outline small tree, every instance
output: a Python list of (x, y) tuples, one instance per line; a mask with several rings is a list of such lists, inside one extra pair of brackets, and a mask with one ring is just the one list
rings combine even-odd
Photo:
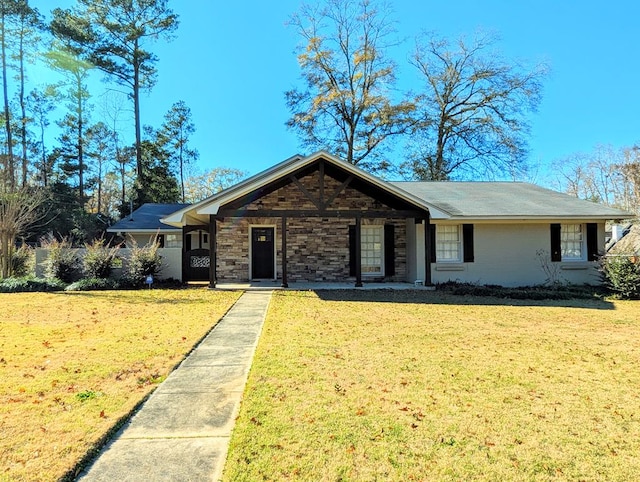
[(622, 298), (631, 299), (635, 299), (640, 298), (640, 258), (635, 255), (618, 255), (603, 257), (601, 263), (601, 270), (603, 274), (606, 285), (615, 293)]
[(86, 251), (82, 261), (84, 274), (90, 278), (98, 278), (102, 279), (109, 278), (112, 272), (115, 261), (119, 251), (119, 246), (109, 248), (105, 245), (105, 239), (96, 239), (91, 243), (85, 245)]

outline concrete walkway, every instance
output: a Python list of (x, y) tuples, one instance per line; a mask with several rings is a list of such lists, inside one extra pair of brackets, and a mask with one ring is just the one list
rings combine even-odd
[(202, 342), (156, 390), (141, 408), (106, 447), (88, 470), (78, 478), (84, 482), (101, 481), (215, 481), (220, 479), (225, 461), (232, 429), (238, 412), (243, 391), (271, 296), (271, 291), (251, 291), (243, 294), (233, 307)]

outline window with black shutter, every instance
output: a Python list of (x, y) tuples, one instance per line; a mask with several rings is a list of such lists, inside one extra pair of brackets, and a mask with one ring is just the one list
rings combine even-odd
[(561, 234), (561, 225), (557, 223), (550, 224), (550, 240), (551, 262), (560, 262), (562, 259)]
[(463, 224), (463, 262), (474, 262), (474, 224)]

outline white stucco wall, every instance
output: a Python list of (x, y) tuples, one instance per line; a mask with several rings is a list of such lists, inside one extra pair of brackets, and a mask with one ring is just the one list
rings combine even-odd
[[(542, 268), (542, 255), (557, 281), (578, 284), (600, 284), (600, 279), (597, 262), (577, 261), (550, 262), (550, 226), (552, 220), (544, 223), (474, 223), (474, 263), (451, 263), (437, 262), (432, 265), (432, 283), (439, 283), (450, 281), (509, 286), (524, 286), (541, 284), (548, 280), (550, 273)], [(417, 256), (416, 279), (424, 279), (424, 226), (416, 225), (416, 240)], [(604, 222), (598, 225), (598, 245), (604, 249)]]
[[(182, 248), (160, 248), (158, 251), (162, 259), (163, 267), (158, 277), (160, 280), (172, 278), (178, 280), (182, 279)], [(36, 276), (43, 277), (43, 271), (42, 262), (47, 258), (48, 250), (40, 248), (36, 249)], [(119, 255), (123, 260), (123, 268), (126, 266), (126, 261), (130, 255), (131, 249), (122, 247), (119, 251)], [(117, 278), (121, 275), (123, 269), (115, 268), (112, 275)], [(76, 249), (78, 256), (82, 256), (85, 250), (83, 249)]]

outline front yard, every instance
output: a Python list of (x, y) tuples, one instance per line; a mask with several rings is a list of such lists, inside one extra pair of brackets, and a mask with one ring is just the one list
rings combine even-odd
[(598, 480), (617, 481), (640, 480), (640, 304), (627, 301), (594, 301), (534, 302), (453, 296), (420, 292), (317, 292), (275, 292), (232, 439), (223, 480), (398, 480)]
[(186, 290), (153, 290), (77, 293), (30, 293), (0, 294), (0, 480), (51, 481), (64, 476), (78, 461), (152, 390), (212, 327), (237, 299), (239, 293), (190, 289)]

